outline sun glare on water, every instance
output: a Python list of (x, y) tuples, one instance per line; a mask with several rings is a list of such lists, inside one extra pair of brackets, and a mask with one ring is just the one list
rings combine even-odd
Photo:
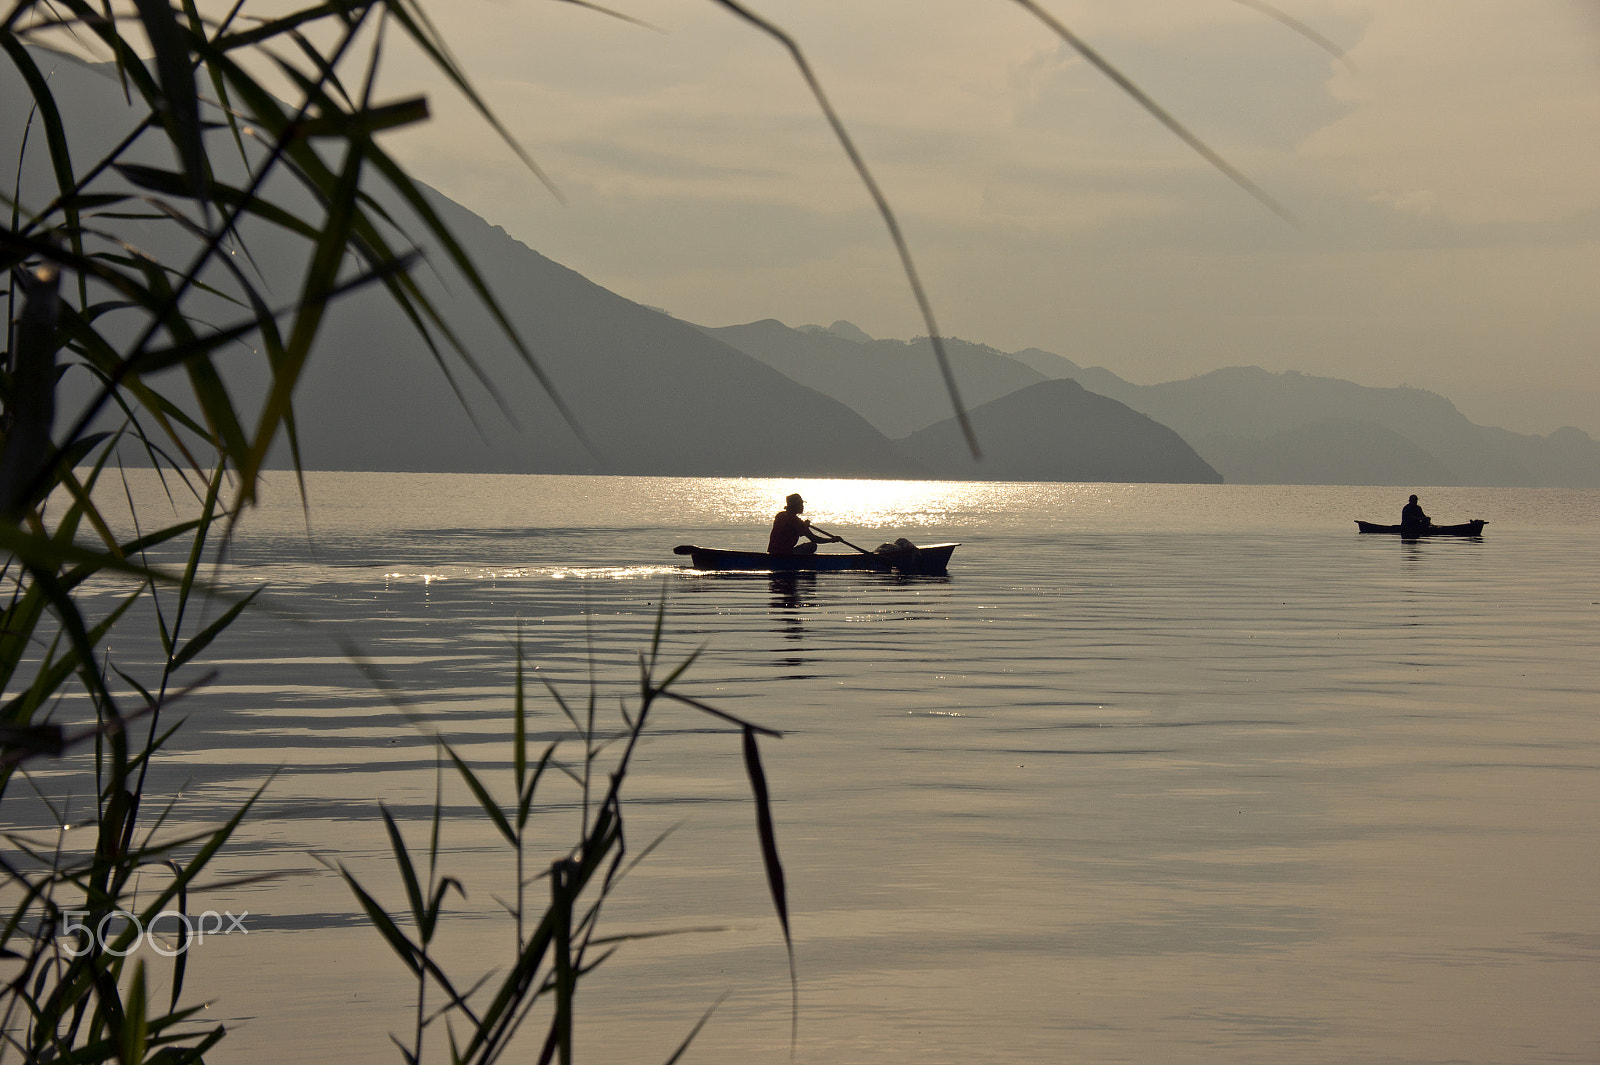
[[(797, 492), (805, 498), (805, 515), (822, 527), (891, 528), (949, 525), (955, 515), (984, 509), (994, 484), (905, 480), (797, 479), (755, 479), (740, 481), (730, 500), (736, 511), (750, 510), (765, 516), (781, 508), (788, 493)], [(733, 519), (744, 514), (730, 514)]]

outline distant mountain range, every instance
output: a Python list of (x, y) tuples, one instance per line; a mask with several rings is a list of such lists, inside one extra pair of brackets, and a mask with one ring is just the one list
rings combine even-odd
[[(834, 476), (913, 476), (919, 471), (884, 435), (840, 402), (797, 383), (683, 322), (622, 298), (545, 258), (442, 195), (433, 204), (467, 250), (580, 428), (580, 437), (456, 273), (437, 255), (415, 273), (419, 284), (441, 310), (493, 393), (460, 359), (437, 360), (386, 296), (369, 288), (331, 305), (315, 350), (295, 393), (300, 456), (313, 469), (662, 474), (816, 474)], [(77, 160), (93, 159), (133, 126), (113, 72), (52, 61), (52, 83)], [(294, 293), (306, 248), (274, 228), (246, 223), (242, 229), (265, 292)], [(10, 63), (0, 63), (0, 144), (22, 144), (30, 96)], [(19, 182), (24, 203), (44, 204), (55, 189), (45, 152), (31, 150), (19, 179), (0, 163), (0, 183), (10, 191)], [(161, 260), (186, 262), (193, 251), (177, 243), (170, 227), (129, 224), (127, 240)], [(264, 396), (266, 383), (256, 364), (243, 359), (228, 386), (246, 412)], [(61, 423), (96, 387), (74, 370), (63, 379)], [(266, 195), (316, 218), (319, 212), (290, 181), (268, 182)], [(375, 188), (371, 191), (403, 225), (412, 213)], [(170, 166), (162, 152), (134, 152), (132, 161)], [(230, 309), (217, 301), (215, 320), (232, 321)], [(271, 458), (280, 466), (290, 462), (286, 444)], [(231, 166), (231, 149), (217, 152), (219, 166)], [(124, 460), (138, 463), (143, 456), (130, 446)]]
[[(1146, 386), (1134, 385), (1102, 367), (1082, 367), (1067, 358), (1035, 348), (1008, 354), (987, 346), (952, 339), (947, 343), (966, 402), (982, 406), (996, 391), (1029, 389), (1030, 383), (1017, 384), (1019, 367), (1051, 380), (1069, 379), (1173, 430), (1229, 483), (1600, 487), (1600, 446), (1583, 431), (1568, 427), (1543, 437), (1473, 424), (1441, 395), (1413, 388), (1373, 388), (1335, 379), (1249, 367), (1226, 368), (1185, 380)], [(854, 408), (890, 436), (921, 439), (920, 430), (951, 413), (942, 390), (908, 389), (898, 398), (880, 383), (920, 365), (926, 383), (937, 384), (929, 341), (874, 341), (848, 322), (790, 329), (768, 320), (707, 331), (781, 371), (811, 374), (811, 384)], [(1046, 420), (1071, 416), (1068, 411), (1035, 410), (1016, 416)], [(1008, 433), (1041, 432), (1043, 426), (1004, 423)]]
[[(687, 475), (812, 476), (1022, 480), (1215, 481), (1221, 479), (1176, 433), (1114, 399), (1098, 396), (1009, 360), (995, 370), (987, 348), (955, 344), (957, 372), (981, 374), (985, 386), (971, 393), (994, 402), (971, 411), (988, 453), (975, 465), (956, 428), (928, 424), (953, 412), (935, 365), (914, 343), (845, 341), (831, 334), (795, 332), (774, 322), (754, 326), (778, 345), (794, 342), (796, 357), (785, 373), (709, 332), (621, 298), (545, 258), (441, 195), (436, 207), (486, 277), (588, 441), (586, 447), (486, 318), (463, 296), (450, 301), (452, 325), (497, 388), (497, 400), (471, 378), (456, 378), (467, 407), (453, 401), (423, 345), (377, 295), (357, 296), (332, 314), (298, 398), (303, 462), (315, 468)], [(884, 352), (880, 364), (852, 366), (841, 357), (862, 346)], [(834, 373), (851, 378), (850, 400), (820, 387)], [(924, 428), (897, 445), (875, 418), (897, 429)], [(804, 355), (814, 348), (824, 351), (821, 368), (806, 367)], [(897, 394), (915, 414), (894, 415)], [(1019, 431), (1018, 416), (1034, 424), (1036, 431)]]
[(531, 250), (454, 203), (437, 196), (437, 208), (475, 261), (588, 441), (581, 441), (510, 346), (468, 296), (446, 296), (465, 289), (457, 279), (429, 286), (434, 297), (450, 307), (452, 325), (496, 388), (497, 400), (476, 380), (457, 374), (466, 405), (456, 402), (423, 344), (379, 296), (362, 296), (341, 305), (331, 318), (307, 378), (297, 395), (306, 461), (319, 468), (679, 475), (740, 475), (911, 476), (916, 469), (880, 432), (841, 402), (811, 390), (682, 322), (619, 297)]
[[(955, 413), (929, 341), (873, 340), (849, 322), (837, 322), (827, 330), (816, 327), (792, 329), (775, 320), (767, 319), (743, 325), (703, 329), (707, 334), (751, 356), (797, 382), (841, 400), (891, 438), (902, 437)], [(1058, 375), (1044, 374), (989, 347), (953, 338), (944, 341), (965, 404), (976, 407)]]
[[(1372, 389), (1336, 380), (1239, 368), (1143, 387), (1039, 349), (1011, 353), (953, 338), (945, 346), (985, 457), (975, 462), (965, 444), (928, 341), (875, 340), (848, 322), (792, 329), (772, 320), (714, 329), (697, 327), (618, 296), (549, 260), (442, 195), (433, 195), (437, 209), (477, 264), (583, 432), (581, 439), (454, 273), (435, 260), (419, 276), (495, 392), (457, 363), (450, 378), (387, 300), (367, 290), (335, 305), (296, 397), (302, 460), (313, 469), (1074, 480), (1441, 485), (1458, 484), (1600, 487), (1600, 445), (1575, 428), (1534, 437), (1473, 425), (1441, 396), (1414, 389)], [(81, 158), (120, 136), (116, 81), (64, 63), (52, 82), (70, 130), (84, 141)], [(272, 291), (288, 292), (303, 251), (269, 230), (245, 234)], [(9, 64), (0, 68), (0, 143), (19, 143), (27, 97)], [(24, 199), (42, 203), (52, 184), (40, 153), (32, 153), (21, 181)], [(264, 385), (237, 383), (245, 400)], [(158, 257), (176, 250), (147, 245)]]
[(1231, 483), (1600, 487), (1600, 445), (1577, 428), (1564, 428), (1544, 437), (1473, 424), (1441, 395), (1414, 388), (1376, 388), (1294, 372), (1272, 373), (1256, 367), (1225, 368), (1185, 380), (1146, 386), (1133, 385), (1100, 368), (1083, 369), (1064, 358), (1034, 351), (1019, 354), (1020, 360), (1052, 377), (1070, 377), (1175, 429)]
[(981, 459), (974, 457), (956, 418), (948, 418), (899, 440), (900, 445), (922, 468), (936, 472), (941, 478), (971, 480), (1162, 482), (1220, 483), (1224, 478), (1174, 431), (1112, 399), (1088, 391), (1071, 379), (1041, 381), (970, 410), (970, 422), (981, 449)]

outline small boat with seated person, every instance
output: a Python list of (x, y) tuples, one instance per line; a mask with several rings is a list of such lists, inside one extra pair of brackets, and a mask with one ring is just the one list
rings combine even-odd
[(1473, 520), (1462, 524), (1443, 526), (1430, 524), (1421, 526), (1381, 525), (1357, 520), (1358, 529), (1361, 534), (1388, 534), (1399, 535), (1407, 539), (1422, 537), (1444, 536), (1467, 537), (1481, 537), (1483, 528), (1488, 523), (1484, 520)]
[(855, 554), (802, 553), (782, 555), (759, 552), (703, 548), (693, 545), (678, 545), (673, 553), (690, 556), (694, 569), (785, 572), (846, 571), (890, 572), (917, 575), (940, 575), (945, 573), (951, 556), (958, 542), (920, 547), (887, 545), (874, 552), (860, 551)]

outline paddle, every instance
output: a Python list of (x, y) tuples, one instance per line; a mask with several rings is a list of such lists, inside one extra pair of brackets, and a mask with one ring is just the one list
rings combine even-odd
[[(863, 554), (875, 558), (882, 558), (875, 552), (869, 551), (824, 529), (812, 524), (811, 529), (825, 536), (833, 537), (837, 542), (841, 542)], [(690, 555), (700, 549), (694, 545), (683, 544), (673, 547), (673, 553), (679, 555)]]
[(836, 540), (845, 544), (864, 554), (875, 557), (879, 557), (873, 552), (867, 550), (826, 530), (821, 528), (813, 523), (809, 527), (814, 531), (832, 537)]

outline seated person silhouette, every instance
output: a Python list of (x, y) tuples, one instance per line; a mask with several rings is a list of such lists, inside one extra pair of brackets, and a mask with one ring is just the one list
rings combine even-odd
[[(808, 521), (800, 516), (804, 508), (804, 502), (800, 494), (790, 494), (786, 500), (786, 508), (774, 516), (767, 550), (767, 554), (780, 555), (810, 554), (815, 552), (819, 543), (839, 542), (840, 538), (813, 532)], [(801, 537), (809, 538), (810, 543), (798, 544)]]
[(1402, 509), (1400, 525), (1403, 530), (1423, 529), (1431, 526), (1431, 520), (1423, 511), (1418, 502), (1418, 497), (1414, 494), (1409, 497), (1409, 501)]

